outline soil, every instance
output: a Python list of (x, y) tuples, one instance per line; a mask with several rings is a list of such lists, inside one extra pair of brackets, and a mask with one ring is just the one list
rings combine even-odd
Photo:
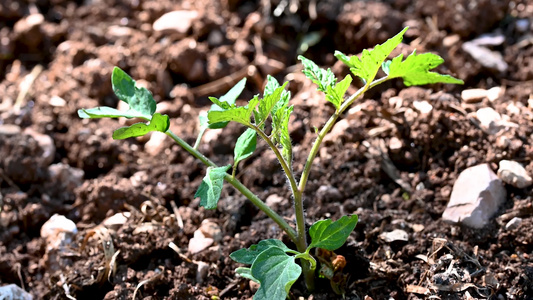
[[(366, 93), (335, 127), (316, 160), (305, 195), (307, 224), (326, 217), (337, 219), (346, 214), (357, 213), (360, 221), (344, 246), (334, 252), (346, 258), (344, 299), (533, 299), (533, 213), (531, 188), (520, 189), (507, 186), (507, 200), (491, 223), (479, 231), (441, 221), (456, 177), (467, 167), (488, 162), (494, 170), (501, 159), (517, 160), (533, 175), (533, 5), (530, 1), (448, 0), (319, 1), (171, 0), (147, 1), (103, 0), (3, 0), (0, 6), (0, 225), (0, 285), (16, 284), (38, 299), (130, 299), (134, 296), (153, 299), (250, 299), (258, 287), (235, 275), (234, 268), (241, 266), (229, 259), (229, 253), (267, 238), (287, 239), (277, 226), (230, 186), (224, 188), (217, 210), (200, 209), (194, 194), (205, 173), (205, 167), (167, 139), (152, 137), (113, 141), (111, 132), (125, 120), (80, 120), (76, 110), (101, 105), (116, 107), (120, 104), (112, 92), (110, 77), (113, 66), (119, 66), (154, 93), (160, 111), (172, 117), (171, 130), (192, 144), (198, 132), (198, 115), (209, 108), (208, 96), (219, 96), (244, 75), (249, 78), (242, 100), (261, 92), (267, 73), (289, 82), (295, 108), (290, 129), (294, 146), (294, 169), (299, 174), (315, 136), (314, 127), (321, 127), (334, 110), (302, 75), (296, 57), (301, 53), (340, 76), (349, 72), (332, 57), (335, 50), (355, 54), (398, 33), (405, 26), (410, 26), (400, 51), (434, 52), (446, 59), (438, 71), (464, 79), (465, 85), (437, 85), (407, 88), (397, 80)], [(274, 209), (292, 223), (294, 216), (287, 184), (274, 155), (260, 142), (256, 153), (239, 167), (237, 177), (263, 199), (271, 197)], [(199, 149), (219, 165), (231, 163), (234, 143), (244, 128), (232, 123), (222, 131), (209, 131)], [(505, 70), (488, 66), (465, 51), (464, 43), (489, 32), (504, 39), (499, 43), (487, 46), (507, 63)], [(491, 107), (514, 124), (495, 134), (482, 129), (471, 114), (482, 107)], [(343, 299), (332, 291), (328, 279), (318, 279), (316, 292), (308, 293), (301, 278), (292, 287), (290, 299)], [(70, 237), (53, 233), (48, 239), (41, 236), (41, 226), (56, 213), (75, 222), (78, 232)], [(184, 17), (181, 31), (155, 31), (152, 25), (164, 12), (187, 10), (192, 19)], [(464, 89), (501, 87), (504, 92), (496, 99), (467, 103), (460, 98)], [(198, 229), (208, 223), (216, 243), (193, 255), (187, 247)], [(118, 213), (128, 216), (111, 225), (101, 222)], [(424, 100), (433, 107), (429, 113), (421, 113), (416, 107)], [(402, 230), (408, 238), (383, 238), (394, 230)], [(396, 167), (397, 176), (389, 177), (385, 165)], [(508, 224), (515, 216), (523, 219), (516, 227)], [(61, 235), (60, 248), (51, 246)]]

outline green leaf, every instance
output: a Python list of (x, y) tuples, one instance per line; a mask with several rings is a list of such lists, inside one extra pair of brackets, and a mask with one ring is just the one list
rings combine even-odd
[(286, 81), (283, 85), (277, 88), (270, 94), (265, 94), (263, 99), (261, 100), (259, 104), (257, 113), (255, 115), (257, 124), (262, 124), (266, 120), (276, 104), (279, 102), (287, 83)]
[(279, 83), (273, 76), (269, 75), (267, 75), (267, 83), (265, 86), (263, 96), (265, 96), (274, 93), (275, 90), (280, 87)]
[[(242, 79), (234, 86), (224, 95), (218, 99), (214, 97), (208, 97), (213, 103), (209, 111), (224, 111), (234, 106), (237, 99), (244, 89), (246, 82), (246, 77)], [(204, 125), (211, 129), (220, 129), (226, 127), (229, 121), (225, 121), (227, 122), (222, 122)], [(201, 123), (201, 127), (203, 127), (202, 122), (204, 121), (200, 119)]]
[(334, 105), (337, 110), (339, 109), (341, 105), (344, 101), (344, 96), (352, 81), (352, 77), (348, 74), (341, 82), (337, 83), (334, 87), (328, 86), (327, 88), (326, 99)]
[(239, 267), (235, 269), (236, 274), (242, 277), (253, 281), (257, 283), (259, 283), (259, 281), (251, 275), (251, 268), (243, 267)]
[(426, 53), (417, 55), (415, 50), (412, 54), (407, 57), (404, 61), (402, 61), (403, 55), (401, 54), (389, 61), (383, 63), (383, 70), (388, 74), (389, 78), (397, 78), (401, 77), (406, 86), (419, 85), (438, 83), (463, 84), (465, 83), (461, 80), (448, 75), (440, 75), (442, 74), (428, 71), (443, 63), (445, 61), (440, 56), (430, 53)]
[(230, 258), (237, 262), (245, 264), (252, 264), (255, 260), (259, 254), (271, 247), (275, 247), (280, 249), (285, 252), (293, 251), (287, 247), (282, 241), (275, 239), (268, 239), (266, 240), (262, 240), (257, 244), (252, 245), (247, 249), (240, 249), (230, 254)]
[(232, 165), (229, 165), (215, 168), (213, 167), (207, 167), (207, 173), (203, 179), (201, 184), (196, 192), (194, 197), (200, 197), (200, 205), (208, 209), (215, 209), (219, 200), (223, 184), (224, 178), (226, 172)]
[(289, 129), (289, 124), (290, 116), (293, 110), (293, 106), (289, 106), (285, 111), (279, 132), (280, 138), (280, 143), (282, 146), (282, 155), (287, 163), (290, 165), (292, 164), (292, 143), (290, 138)]
[(318, 85), (318, 90), (323, 92), (327, 92), (327, 87), (329, 86), (333, 87), (336, 81), (335, 76), (329, 67), (327, 70), (322, 69), (312, 61), (308, 59), (301, 55), (299, 55), (297, 59), (301, 60), (304, 68), (302, 72), (310, 79), (316, 84)]
[(250, 119), (253, 113), (253, 112), (259, 101), (259, 99), (256, 95), (246, 106), (237, 107), (233, 106), (223, 111), (214, 111), (210, 110), (208, 113), (208, 119), (210, 125), (215, 123), (231, 121), (235, 121), (242, 124), (246, 126), (250, 126)]
[(343, 245), (350, 234), (354, 229), (358, 220), (358, 216), (354, 214), (350, 216), (344, 216), (334, 222), (329, 219), (318, 221), (311, 226), (309, 232), (312, 241), (308, 248), (317, 247), (332, 251), (336, 250)]
[(93, 119), (100, 118), (112, 118), (125, 117), (130, 119), (133, 118), (142, 118), (147, 120), (151, 119), (146, 116), (138, 112), (131, 110), (126, 111), (122, 111), (109, 107), (104, 106), (100, 107), (86, 109), (78, 109), (78, 116), (81, 118)]
[(252, 265), (251, 270), (251, 275), (260, 282), (260, 286), (253, 299), (256, 300), (285, 300), (291, 287), (301, 274), (301, 267), (295, 262), (295, 258), (286, 254), (282, 249), (275, 247), (271, 247), (259, 254)]
[(142, 123), (137, 123), (127, 127), (122, 127), (114, 131), (112, 135), (113, 139), (126, 139), (126, 138), (142, 136), (150, 132), (155, 131), (165, 132), (169, 129), (170, 123), (168, 115), (162, 115), (159, 113), (155, 113), (151, 120), (148, 124)]
[(355, 75), (363, 79), (365, 84), (373, 81), (380, 67), (384, 61), (390, 54), (402, 41), (404, 33), (408, 30), (408, 26), (399, 33), (381, 45), (376, 45), (373, 50), (364, 49), (361, 58), (355, 56), (349, 57), (339, 51), (335, 51), (335, 56), (344, 63), (350, 67), (350, 71)]
[(134, 80), (126, 73), (118, 67), (114, 67), (111, 78), (113, 91), (119, 99), (129, 104), (129, 109), (134, 111), (141, 115), (147, 119), (151, 119), (151, 117), (154, 113), (156, 109), (156, 103), (151, 93), (145, 87), (137, 87)]
[(252, 155), (256, 148), (257, 142), (256, 132), (253, 129), (249, 128), (238, 138), (234, 150), (234, 167), (241, 161), (247, 158)]

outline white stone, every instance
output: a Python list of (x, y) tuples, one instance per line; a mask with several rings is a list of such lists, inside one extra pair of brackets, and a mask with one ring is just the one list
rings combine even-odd
[(516, 217), (515, 217), (509, 221), (505, 226), (505, 230), (512, 230), (518, 228), (522, 222), (522, 218)]
[(518, 162), (506, 160), (499, 161), (498, 175), (500, 179), (509, 184), (518, 188), (524, 188), (529, 186), (533, 183), (533, 179), (527, 173), (526, 169), (520, 164)]
[(503, 128), (501, 115), (492, 108), (488, 107), (479, 109), (476, 113), (476, 116), (480, 123), (481, 128), (490, 134), (495, 134)]
[(200, 252), (206, 249), (211, 246), (214, 242), (215, 241), (211, 238), (205, 237), (205, 235), (199, 230), (195, 230), (193, 238), (189, 239), (188, 250), (191, 254), (195, 254)]
[(62, 107), (66, 105), (66, 100), (58, 96), (52, 96), (49, 101), (49, 103), (51, 106), (58, 107)]
[(30, 135), (39, 145), (42, 148), (43, 152), (42, 156), (46, 165), (50, 165), (53, 161), (56, 153), (56, 148), (53, 139), (48, 135), (40, 133), (30, 128), (26, 128), (23, 132), (27, 135)]
[(182, 34), (186, 34), (189, 29), (191, 28), (192, 24), (199, 16), (198, 11), (179, 10), (167, 13), (162, 16), (153, 23), (153, 31), (159, 31), (174, 32)]
[(0, 299), (5, 300), (32, 300), (33, 296), (25, 291), (21, 288), (18, 286), (14, 284), (11, 284), (0, 287)]
[(467, 103), (475, 103), (480, 101), (488, 95), (488, 91), (484, 89), (465, 89), (467, 90), (463, 90), (461, 94), (461, 98)]
[(270, 195), (266, 198), (265, 203), (270, 207), (274, 207), (283, 201), (283, 198), (276, 194), (271, 194), (273, 195)]
[(470, 227), (479, 229), (484, 227), (492, 216), (496, 213), (499, 207), (506, 199), (506, 191), (501, 181), (497, 176), (490, 168), (489, 164), (481, 164), (464, 170), (458, 177), (454, 184), (449, 203), (442, 216), (443, 220), (454, 223), (460, 223)]
[(0, 127), (0, 137), (3, 138), (5, 138), (1, 136), (11, 136), (20, 134), (22, 130), (21, 129), (19, 126), (12, 124), (1, 124)]
[(216, 223), (210, 220), (206, 219), (202, 221), (202, 222), (199, 229), (203, 234), (206, 238), (211, 238), (215, 241), (213, 242), (218, 242), (222, 240), (222, 232), (220, 226)]
[(408, 240), (408, 233), (403, 230), (397, 229), (390, 232), (385, 232), (381, 233), (379, 237), (385, 241), (385, 242), (389, 243), (397, 241), (402, 241), (407, 242)]
[(77, 228), (74, 222), (62, 215), (54, 214), (49, 220), (45, 222), (41, 228), (40, 233), (42, 238), (47, 238), (56, 235), (61, 232), (67, 232), (73, 234), (77, 234)]
[(165, 149), (165, 145), (164, 141), (167, 135), (161, 132), (152, 132), (149, 140), (145, 143), (144, 148), (146, 152), (153, 156), (156, 156), (162, 153)]
[(413, 102), (413, 106), (420, 112), (423, 114), (426, 114), (432, 111), (433, 107), (429, 102), (424, 100), (425, 101), (415, 101)]
[(502, 96), (504, 92), (504, 89), (500, 87), (493, 87), (487, 91), (487, 95), (486, 95), (489, 101), (492, 102), (496, 100)]

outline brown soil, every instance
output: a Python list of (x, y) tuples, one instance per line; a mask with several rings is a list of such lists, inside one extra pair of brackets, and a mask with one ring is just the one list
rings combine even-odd
[[(251, 72), (243, 98), (259, 93), (268, 73), (290, 82), (295, 110), (291, 130), (295, 151), (295, 170), (300, 172), (315, 134), (313, 128), (322, 126), (333, 110), (296, 67), (300, 44), (313, 33), (321, 37), (304, 55), (340, 74), (347, 72), (333, 57), (334, 50), (354, 54), (383, 41), (410, 25), (401, 51), (435, 52), (447, 61), (438, 71), (464, 79), (465, 86), (441, 85), (407, 88), (395, 80), (368, 93), (335, 129), (323, 147), (312, 170), (306, 194), (307, 223), (357, 212), (361, 220), (345, 245), (336, 252), (347, 257), (345, 299), (533, 299), (533, 214), (531, 189), (508, 188), (508, 199), (491, 224), (480, 231), (444, 223), (441, 219), (456, 177), (467, 167), (486, 162), (495, 168), (501, 159), (517, 160), (533, 174), (533, 45), (531, 41), (533, 5), (530, 1), (403, 0), (375, 1), (227, 1), (23, 0), (2, 0), (0, 6), (0, 198), (0, 285), (15, 283), (39, 299), (131, 299), (138, 284), (143, 283), (135, 296), (153, 299), (250, 299), (255, 287), (233, 273), (237, 265), (228, 254), (265, 238), (284, 238), (277, 226), (231, 187), (225, 187), (217, 209), (209, 212), (199, 207), (194, 195), (206, 168), (168, 140), (159, 141), (142, 138), (115, 142), (110, 135), (124, 120), (79, 120), (76, 109), (105, 105), (115, 107), (119, 104), (109, 84), (112, 66), (119, 66), (152, 91), (163, 112), (172, 116), (171, 129), (190, 143), (195, 142), (198, 114), (209, 107), (207, 96), (220, 96), (228, 90), (227, 79)], [(254, 155), (239, 167), (238, 177), (263, 199), (273, 194), (283, 199), (273, 207), (291, 222), (293, 214), (286, 181), (273, 155), (261, 143)], [(503, 72), (486, 67), (463, 50), (462, 44), (482, 34), (497, 32), (505, 41), (490, 48), (502, 54), (508, 68)], [(199, 149), (219, 165), (231, 162), (234, 143), (243, 128), (233, 124), (222, 130), (210, 132)], [(47, 241), (40, 236), (41, 225), (57, 212), (74, 221), (79, 230), (72, 241), (60, 250), (49, 250)], [(197, 11), (199, 15), (181, 35), (155, 32), (151, 25), (162, 15), (173, 10)], [(482, 107), (492, 107), (518, 125), (496, 135), (482, 131), (470, 114)], [(223, 237), (212, 246), (196, 254), (187, 253), (188, 243), (205, 218), (218, 225)], [(328, 281), (320, 278), (316, 292), (310, 295), (300, 280), (292, 288), (290, 299), (343, 299), (332, 292)], [(462, 89), (504, 87), (505, 93), (495, 100), (466, 105), (460, 96)], [(400, 175), (392, 180), (382, 168), (386, 161), (378, 149), (388, 149), (392, 139), (403, 146), (387, 153)], [(102, 220), (119, 212), (130, 212), (128, 220), (115, 226), (101, 227)], [(397, 229), (405, 230), (409, 240), (384, 241), (381, 234)], [(25, 96), (16, 101), (35, 66), (43, 66)], [(426, 100), (434, 107), (430, 114), (420, 114), (414, 104)], [(514, 216), (523, 218), (518, 227), (505, 227)], [(275, 15), (283, 3), (297, 4), (292, 11), (288, 5), (281, 15)], [(181, 256), (169, 247), (170, 241), (178, 246)], [(43, 19), (27, 18), (32, 13), (42, 13)], [(180, 228), (173, 203), (184, 222)]]

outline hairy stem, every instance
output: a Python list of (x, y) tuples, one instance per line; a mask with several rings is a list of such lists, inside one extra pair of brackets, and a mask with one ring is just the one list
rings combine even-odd
[[(298, 239), (295, 230), (278, 214), (274, 211), (238, 180), (230, 175), (226, 173), (224, 179), (251, 201), (256, 206), (275, 222), (288, 236), (293, 242), (297, 243)], [(217, 165), (176, 135), (170, 130), (165, 133), (170, 137), (180, 146), (207, 166), (217, 167)]]

